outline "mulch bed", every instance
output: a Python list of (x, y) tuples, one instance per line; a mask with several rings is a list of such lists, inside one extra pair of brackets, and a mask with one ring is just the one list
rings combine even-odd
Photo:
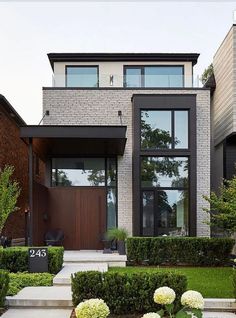
[[(142, 317), (142, 315), (110, 315), (109, 318), (138, 318)], [(72, 318), (76, 318), (74, 311), (73, 309), (71, 316), (69, 317)]]

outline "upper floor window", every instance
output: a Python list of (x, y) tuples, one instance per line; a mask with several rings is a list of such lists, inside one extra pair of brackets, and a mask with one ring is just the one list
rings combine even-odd
[(156, 66), (124, 66), (124, 87), (146, 87), (150, 88), (157, 87), (184, 87), (184, 67), (180, 65), (181, 66), (167, 66), (160, 65)]
[(98, 66), (66, 66), (66, 86), (69, 87), (98, 87)]
[(141, 110), (141, 149), (145, 150), (166, 149), (188, 149), (188, 144), (189, 134), (188, 130), (189, 114), (188, 110)]

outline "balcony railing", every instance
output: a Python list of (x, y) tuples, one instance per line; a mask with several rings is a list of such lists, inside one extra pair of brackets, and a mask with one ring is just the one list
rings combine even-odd
[(202, 84), (200, 80), (199, 76), (194, 77), (186, 75), (143, 75), (139, 76), (135, 75), (133, 76), (131, 75), (127, 76), (112, 74), (99, 74), (98, 78), (96, 75), (86, 74), (81, 75), (83, 76), (74, 75), (57, 74), (52, 76), (52, 86), (55, 87), (82, 88), (109, 88), (113, 87), (136, 88), (181, 88), (202, 87)]

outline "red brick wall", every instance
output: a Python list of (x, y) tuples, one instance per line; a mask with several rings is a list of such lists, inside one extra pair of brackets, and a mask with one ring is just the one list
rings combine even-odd
[[(28, 148), (26, 144), (20, 139), (19, 134), (19, 128), (14, 121), (7, 116), (0, 108), (0, 168), (2, 168), (6, 165), (12, 165), (15, 167), (14, 178), (19, 182), (21, 189), (21, 193), (16, 206), (20, 209), (11, 214), (8, 219), (6, 225), (4, 229), (4, 234), (9, 237), (16, 238), (25, 237), (25, 210), (28, 206)], [(40, 167), (41, 175), (43, 172), (43, 166), (41, 161), (40, 163)], [(41, 181), (43, 177), (39, 177)]]

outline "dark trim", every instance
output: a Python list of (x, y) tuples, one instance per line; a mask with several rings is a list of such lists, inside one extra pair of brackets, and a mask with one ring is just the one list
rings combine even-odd
[[(67, 84), (67, 78), (68, 72), (67, 70), (69, 67), (74, 68), (97, 68), (97, 85), (96, 87), (92, 87), (93, 88), (99, 88), (99, 66), (97, 65), (65, 65), (65, 86), (68, 87)], [(82, 88), (78, 86), (78, 87), (75, 88)], [(92, 88), (90, 87), (88, 87), (88, 88)], [(86, 88), (86, 87), (82, 87), (85, 88)]]
[(197, 62), (198, 58), (200, 54), (196, 53), (49, 53), (48, 56), (52, 69), (54, 69), (54, 63), (57, 62), (96, 62), (103, 61), (108, 62), (113, 61), (111, 62), (121, 61), (125, 62), (132, 61), (144, 61), (148, 62), (153, 61), (163, 61), (167, 62), (171, 61), (176, 62), (174, 61), (191, 62), (194, 66)]
[(10, 103), (4, 96), (0, 94), (0, 110), (2, 105), (3, 112), (7, 114), (9, 118), (13, 120), (18, 126), (23, 126), (27, 125), (23, 119), (21, 117)]
[(89, 90), (131, 90), (136, 91), (134, 90), (140, 91), (138, 90), (146, 91), (144, 90), (151, 91), (167, 90), (171, 91), (173, 90), (180, 91), (178, 90), (193, 91), (205, 91), (205, 90), (209, 91), (210, 89), (211, 88), (201, 87), (169, 87), (151, 88), (139, 87), (141, 88), (135, 87), (136, 88), (128, 87), (130, 88), (124, 87), (109, 87), (89, 88), (85, 88), (67, 87), (44, 87), (41, 89), (46, 90)]
[(33, 218), (34, 218), (33, 207), (33, 177), (34, 179), (33, 172), (33, 149), (32, 138), (29, 138), (29, 144), (28, 148), (29, 162), (28, 161), (29, 169), (29, 214), (29, 232), (28, 245), (31, 246), (33, 245), (33, 227), (34, 223)]
[[(155, 157), (168, 156), (173, 157), (178, 156), (189, 157), (189, 236), (196, 236), (196, 198), (197, 194), (196, 183), (196, 94), (171, 94), (153, 95), (138, 94), (133, 96), (132, 100), (133, 102), (133, 234), (137, 236), (141, 235), (141, 181), (141, 156), (157, 156)], [(144, 109), (157, 110), (189, 110), (189, 131), (192, 131), (189, 135), (189, 149), (177, 149), (155, 150), (148, 151), (140, 149), (140, 111)]]
[(51, 126), (49, 125), (41, 126), (29, 125), (31, 126), (20, 127), (20, 138), (27, 138), (31, 137), (38, 138), (82, 138), (87, 139), (85, 138), (102, 139), (115, 139), (126, 138), (126, 134), (127, 126)]
[[(126, 83), (127, 69), (140, 69), (141, 71), (141, 86), (139, 87), (133, 87), (134, 88), (132, 89), (141, 88), (157, 89), (155, 88), (161, 89), (161, 87), (149, 87), (145, 85), (145, 67), (161, 67), (159, 68), (166, 67), (178, 67), (182, 68), (182, 84), (181, 88), (184, 88), (185, 84), (185, 69), (184, 65), (172, 65), (168, 64), (164, 65), (165, 64), (159, 65), (158, 64), (154, 65), (155, 64), (150, 65), (146, 64), (148, 65), (123, 65), (123, 87), (126, 88)], [(169, 86), (169, 89), (173, 88), (171, 87), (173, 86)], [(128, 87), (128, 88), (132, 88), (132, 87)]]

